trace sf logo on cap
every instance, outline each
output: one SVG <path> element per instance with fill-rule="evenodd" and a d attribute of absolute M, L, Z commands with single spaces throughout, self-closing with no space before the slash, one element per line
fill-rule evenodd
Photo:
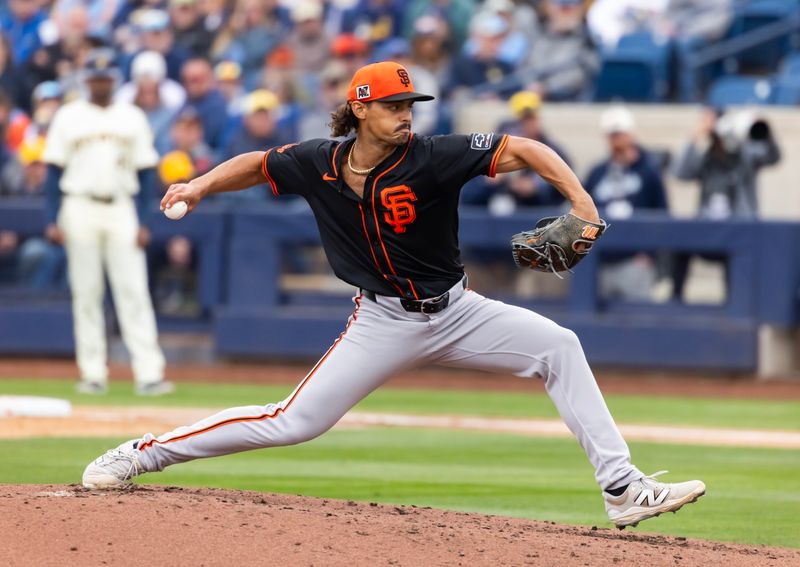
<path fill-rule="evenodd" d="M 370 97 L 370 89 L 369 85 L 362 85 L 357 87 L 356 92 L 357 99 L 365 99 Z"/>
<path fill-rule="evenodd" d="M 404 87 L 408 87 L 410 85 L 411 81 L 407 71 L 404 69 L 399 69 L 398 68 L 397 73 L 400 78 L 400 80 Z"/>

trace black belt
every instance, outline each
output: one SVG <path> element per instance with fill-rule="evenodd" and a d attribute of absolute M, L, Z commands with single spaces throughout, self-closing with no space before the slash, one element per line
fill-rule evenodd
<path fill-rule="evenodd" d="M 436 297 L 420 300 L 399 299 L 401 306 L 408 312 L 420 312 L 424 314 L 433 314 L 438 313 L 445 309 L 449 305 L 450 295 L 448 291 Z M 361 292 L 364 297 L 374 302 L 377 302 L 377 294 L 369 290 L 361 289 Z M 467 278 L 463 277 L 461 283 L 465 290 L 467 286 Z"/>
<path fill-rule="evenodd" d="M 105 196 L 89 194 L 81 195 L 74 195 L 67 193 L 64 195 L 73 196 L 82 196 L 87 198 L 95 202 L 98 202 L 104 204 L 112 204 L 115 200 L 115 196 Z"/>
<path fill-rule="evenodd" d="M 115 197 L 110 196 L 87 195 L 90 200 L 104 204 L 111 204 L 115 201 Z"/>

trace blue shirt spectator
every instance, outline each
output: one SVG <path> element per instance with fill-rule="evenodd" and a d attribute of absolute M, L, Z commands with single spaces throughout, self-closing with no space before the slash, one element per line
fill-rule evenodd
<path fill-rule="evenodd" d="M 14 47 L 14 63 L 19 64 L 26 62 L 33 52 L 41 46 L 39 35 L 39 27 L 47 18 L 46 12 L 40 8 L 40 3 L 29 0 L 10 0 L 8 4 L 8 10 L 0 13 L 0 31 Z"/>
<path fill-rule="evenodd" d="M 215 78 L 212 67 L 205 59 L 190 59 L 182 68 L 182 83 L 187 93 L 187 100 L 186 105 L 195 108 L 202 122 L 205 142 L 214 150 L 220 150 L 223 145 L 228 121 L 227 108 L 227 101 L 216 87 Z"/>

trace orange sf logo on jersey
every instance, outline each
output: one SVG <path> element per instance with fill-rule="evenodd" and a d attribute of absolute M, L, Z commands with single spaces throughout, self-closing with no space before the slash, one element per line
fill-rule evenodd
<path fill-rule="evenodd" d="M 413 203 L 417 199 L 411 188 L 405 185 L 384 188 L 381 192 L 381 203 L 389 210 L 383 214 L 386 223 L 393 227 L 395 232 L 399 234 L 406 232 L 406 226 L 414 222 L 416 218 L 416 212 Z"/>

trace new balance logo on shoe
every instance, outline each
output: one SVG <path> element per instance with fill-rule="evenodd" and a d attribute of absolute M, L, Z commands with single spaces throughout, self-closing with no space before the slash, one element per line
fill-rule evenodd
<path fill-rule="evenodd" d="M 668 488 L 663 488 L 656 497 L 653 489 L 643 489 L 634 501 L 636 505 L 652 506 L 662 504 L 667 497 L 670 491 Z"/>

